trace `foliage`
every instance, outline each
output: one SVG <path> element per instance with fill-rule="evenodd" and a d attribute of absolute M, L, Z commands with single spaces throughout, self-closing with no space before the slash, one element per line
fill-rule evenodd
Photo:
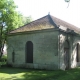
<path fill-rule="evenodd" d="M 0 67 L 6 65 L 7 65 L 7 55 L 3 55 L 1 58 L 0 63 Z"/>
<path fill-rule="evenodd" d="M 13 0 L 1 0 L 0 3 L 0 22 L 4 24 L 6 27 L 3 29 L 7 28 L 7 31 L 11 30 L 18 27 L 18 26 L 22 24 L 20 21 L 20 16 L 21 16 L 16 10 L 17 6 L 15 4 Z"/>
<path fill-rule="evenodd" d="M 1 58 L 2 62 L 6 62 L 7 60 L 7 55 L 3 55 Z"/>
<path fill-rule="evenodd" d="M 7 62 L 0 62 L 0 67 L 7 66 Z"/>
<path fill-rule="evenodd" d="M 17 6 L 15 4 L 13 0 L 0 0 L 0 60 L 3 53 L 2 52 L 1 50 L 5 40 L 7 39 L 7 35 L 11 30 L 14 30 L 15 28 L 17 28 L 23 25 L 26 23 L 30 22 L 30 18 L 27 17 L 25 18 L 25 21 L 23 20 L 23 16 L 21 15 L 21 13 L 16 11 Z M 24 23 L 23 23 L 24 22 Z"/>
<path fill-rule="evenodd" d="M 64 71 L 60 70 L 53 71 L 41 70 L 32 70 L 30 69 L 31 70 L 27 69 L 11 68 L 0 68 L 0 79 L 3 80 L 14 80 L 12 79 L 19 80 L 79 80 L 80 78 L 80 68 L 73 69 Z"/>
<path fill-rule="evenodd" d="M 0 58 L 1 60 L 2 53 L 1 49 L 3 45 L 4 41 L 7 37 L 7 33 L 11 30 L 15 29 L 16 28 L 20 25 L 22 25 L 21 18 L 20 14 L 16 11 L 17 6 L 15 4 L 13 0 L 1 0 L 0 3 Z"/>
<path fill-rule="evenodd" d="M 2 32 L 3 32 L 2 36 L 3 38 L 6 37 L 6 34 L 12 30 L 21 26 L 30 22 L 31 22 L 31 17 L 23 17 L 23 15 L 19 12 L 16 11 L 17 6 L 15 4 L 13 0 L 1 0 L 0 3 L 0 25 L 2 22 L 3 26 L 6 26 L 4 27 L 3 27 Z M 1 24 L 0 27 L 2 27 Z M 1 30 L 0 29 L 0 31 L 1 31 Z M 4 35 L 5 33 L 5 36 Z"/>
<path fill-rule="evenodd" d="M 24 25 L 30 23 L 32 21 L 32 17 L 31 16 L 25 17 L 23 15 L 22 20 L 22 22 Z"/>

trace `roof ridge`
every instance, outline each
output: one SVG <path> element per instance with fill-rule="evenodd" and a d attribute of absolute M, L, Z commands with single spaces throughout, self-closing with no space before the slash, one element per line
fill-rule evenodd
<path fill-rule="evenodd" d="M 54 21 L 53 20 L 50 14 L 48 14 L 53 23 L 53 24 L 57 29 L 58 27 Z"/>

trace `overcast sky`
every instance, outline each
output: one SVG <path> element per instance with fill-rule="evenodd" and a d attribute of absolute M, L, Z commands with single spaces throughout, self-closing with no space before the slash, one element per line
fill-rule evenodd
<path fill-rule="evenodd" d="M 17 10 L 21 12 L 24 16 L 30 16 L 31 14 L 31 16 L 34 20 L 44 16 L 48 14 L 50 11 L 50 14 L 54 16 L 70 23 L 78 27 L 80 27 L 80 0 L 70 0 L 70 3 L 68 8 L 67 9 L 68 4 L 69 3 L 67 3 L 63 0 L 14 0 L 16 4 L 17 6 L 18 4 L 18 9 Z"/>

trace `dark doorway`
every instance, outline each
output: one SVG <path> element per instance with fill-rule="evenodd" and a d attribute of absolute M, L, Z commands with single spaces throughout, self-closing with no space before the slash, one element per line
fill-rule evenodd
<path fill-rule="evenodd" d="M 64 69 L 69 69 L 69 43 L 66 39 L 64 46 L 64 61 L 66 68 Z"/>
<path fill-rule="evenodd" d="M 29 63 L 33 63 L 33 43 L 30 41 L 29 40 L 26 44 L 26 62 Z"/>

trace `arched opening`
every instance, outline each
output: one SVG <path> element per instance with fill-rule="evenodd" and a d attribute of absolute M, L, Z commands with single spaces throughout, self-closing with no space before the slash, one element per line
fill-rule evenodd
<path fill-rule="evenodd" d="M 15 60 L 15 53 L 13 49 L 12 56 L 12 61 L 14 64 Z"/>
<path fill-rule="evenodd" d="M 79 58 L 80 58 L 79 55 L 80 57 L 79 52 L 79 43 L 77 43 L 76 50 L 77 54 L 76 55 L 76 61 L 79 62 L 80 61 Z"/>
<path fill-rule="evenodd" d="M 64 69 L 69 69 L 69 42 L 66 40 L 64 44 L 64 60 L 65 66 L 66 68 Z"/>
<path fill-rule="evenodd" d="M 29 40 L 26 44 L 26 62 L 29 63 L 33 63 L 33 43 L 30 41 Z"/>

